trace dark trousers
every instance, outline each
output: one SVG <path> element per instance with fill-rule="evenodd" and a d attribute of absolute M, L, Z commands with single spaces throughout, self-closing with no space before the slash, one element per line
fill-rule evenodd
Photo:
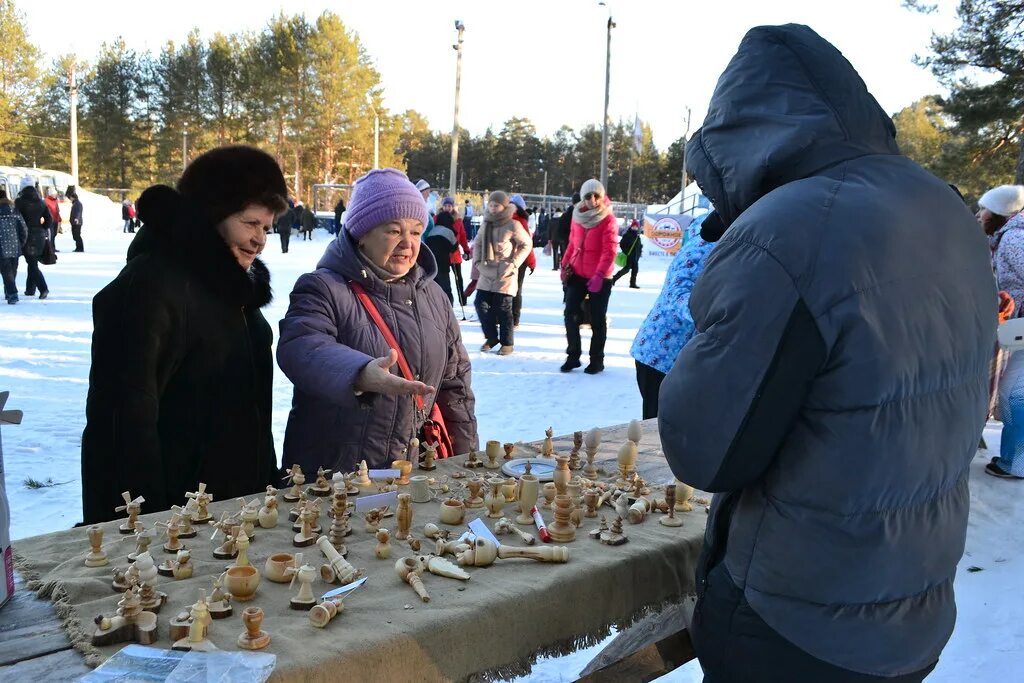
<path fill-rule="evenodd" d="M 724 563 L 720 563 L 708 574 L 705 593 L 698 602 L 691 631 L 694 646 L 704 672 L 704 683 L 734 683 L 752 681 L 764 683 L 919 683 L 934 669 L 935 664 L 917 672 L 895 677 L 881 677 L 858 673 L 840 668 L 813 657 L 781 636 L 767 625 L 748 604 L 725 570 Z"/>
<path fill-rule="evenodd" d="M 580 330 L 581 314 L 581 305 L 588 294 L 587 279 L 574 274 L 565 285 L 565 306 L 564 317 L 567 340 L 567 355 L 569 359 L 579 360 L 582 354 Z M 589 355 L 591 363 L 603 364 L 607 329 L 606 315 L 612 286 L 611 279 L 605 279 L 602 288 L 599 292 L 589 294 L 592 336 Z"/>
<path fill-rule="evenodd" d="M 39 267 L 39 262 L 38 257 L 34 256 L 25 255 L 28 268 L 25 291 L 26 296 L 33 296 L 38 288 L 39 293 L 48 291 L 47 283 Z"/>
<path fill-rule="evenodd" d="M 467 299 L 464 292 L 464 285 L 461 264 L 452 264 L 451 269 L 454 276 L 457 298 L 461 306 L 465 306 L 467 302 Z"/>
<path fill-rule="evenodd" d="M 559 270 L 562 256 L 564 253 L 565 245 L 556 242 L 552 242 L 553 270 Z"/>
<path fill-rule="evenodd" d="M 56 237 L 58 233 L 59 229 L 58 223 L 54 222 L 50 229 L 50 239 L 55 251 L 56 251 Z"/>
<path fill-rule="evenodd" d="M 77 252 L 83 252 L 84 248 L 83 241 L 81 235 L 82 230 L 81 226 L 76 227 L 72 226 L 72 236 L 76 245 L 74 251 Z"/>
<path fill-rule="evenodd" d="M 619 270 L 613 277 L 613 282 L 616 282 L 628 272 L 630 272 L 630 286 L 635 287 L 637 286 L 636 281 L 639 269 L 639 259 L 631 259 L 627 262 L 626 266 Z"/>
<path fill-rule="evenodd" d="M 304 231 L 306 230 L 302 231 L 303 241 L 310 240 L 312 240 L 312 231 Z"/>
<path fill-rule="evenodd" d="M 281 247 L 282 253 L 288 253 L 288 248 L 291 235 L 291 228 L 286 227 L 282 227 L 278 229 L 281 243 Z"/>
<path fill-rule="evenodd" d="M 16 283 L 16 279 L 19 257 L 2 257 L 0 260 L 0 277 L 2 277 L 5 298 L 9 300 L 13 299 L 17 300 L 18 292 Z"/>
<path fill-rule="evenodd" d="M 493 346 L 499 343 L 504 346 L 512 346 L 514 342 L 514 330 L 512 314 L 512 306 L 513 296 L 506 294 L 477 290 L 474 303 L 485 339 L 488 344 Z"/>
<path fill-rule="evenodd" d="M 658 411 L 660 387 L 666 375 L 661 371 L 635 360 L 637 384 L 642 398 L 642 420 L 657 417 Z"/>
<path fill-rule="evenodd" d="M 527 269 L 524 263 L 519 267 L 518 278 L 518 286 L 517 293 L 513 299 L 513 325 L 517 327 L 520 321 L 523 300 L 522 296 L 524 280 Z"/>

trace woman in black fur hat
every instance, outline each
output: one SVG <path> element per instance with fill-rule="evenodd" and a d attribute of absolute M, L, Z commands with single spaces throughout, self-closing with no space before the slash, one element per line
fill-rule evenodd
<path fill-rule="evenodd" d="M 259 309 L 271 301 L 270 274 L 259 258 L 275 216 L 286 209 L 287 186 L 274 158 L 252 147 L 232 146 L 210 150 L 189 164 L 174 189 L 160 184 L 147 189 L 136 203 L 143 226 L 129 248 L 127 266 L 93 300 L 94 329 L 86 427 L 82 438 L 82 465 L 84 524 L 112 520 L 123 490 L 146 499 L 144 510 L 152 512 L 185 502 L 185 494 L 203 481 L 217 500 L 255 493 L 274 481 L 277 470 L 271 427 L 272 330 Z"/>

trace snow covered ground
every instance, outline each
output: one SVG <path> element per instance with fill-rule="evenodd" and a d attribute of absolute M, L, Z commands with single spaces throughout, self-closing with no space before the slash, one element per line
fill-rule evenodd
<path fill-rule="evenodd" d="M 0 388 L 12 391 L 8 406 L 25 411 L 24 424 L 3 429 L 6 484 L 12 512 L 12 539 L 68 528 L 81 519 L 79 452 L 90 361 L 92 296 L 118 273 L 132 235 L 121 234 L 119 206 L 98 198 L 85 196 L 85 253 L 73 253 L 70 235 L 58 236 L 59 264 L 43 269 L 51 292 L 47 301 L 24 298 L 15 306 L 0 306 Z M 528 440 L 540 438 L 549 424 L 558 433 L 623 422 L 641 414 L 629 347 L 636 331 L 658 293 L 668 259 L 643 257 L 638 290 L 627 289 L 625 280 L 612 292 L 605 373 L 595 376 L 558 372 L 565 348 L 560 285 L 549 259 L 538 252 L 540 267 L 526 280 L 523 319 L 516 335 L 515 355 L 502 357 L 477 351 L 483 339 L 476 322 L 462 322 L 464 339 L 471 356 L 481 439 Z M 929 682 L 1020 680 L 1024 675 L 1024 599 L 1018 589 L 1024 570 L 1024 482 L 1000 481 L 982 474 L 991 453 L 980 452 L 972 466 L 972 508 L 966 554 L 959 566 L 956 586 L 959 617 L 955 633 Z M 263 258 L 271 269 L 276 299 L 264 312 L 274 327 L 287 308 L 288 294 L 297 276 L 313 268 L 330 238 L 319 229 L 310 243 L 292 236 L 289 254 L 282 254 L 277 236 L 272 234 Z M 602 645 L 570 656 L 540 662 L 526 681 L 572 681 Z M 274 389 L 274 427 L 279 453 L 291 397 L 291 383 L 278 371 Z M 701 680 L 699 667 L 695 661 L 659 680 L 679 683 Z M 993 423 L 985 432 L 990 448 L 998 449 L 999 427 Z M 26 266 L 22 261 L 18 282 L 23 291 Z M 30 478 L 45 485 L 40 489 L 25 485 Z"/>

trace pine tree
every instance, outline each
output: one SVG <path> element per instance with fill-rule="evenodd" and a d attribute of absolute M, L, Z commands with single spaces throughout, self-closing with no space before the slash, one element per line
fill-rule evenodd
<path fill-rule="evenodd" d="M 29 134 L 28 121 L 31 115 L 31 107 L 37 102 L 39 82 L 37 65 L 40 55 L 39 50 L 30 42 L 25 26 L 25 17 L 16 7 L 14 0 L 0 0 L 0 164 L 23 165 L 32 161 L 24 156 L 17 158 L 16 147 L 20 135 Z"/>

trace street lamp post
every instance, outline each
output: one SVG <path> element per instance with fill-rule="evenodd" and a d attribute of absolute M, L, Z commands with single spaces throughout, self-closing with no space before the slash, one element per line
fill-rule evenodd
<path fill-rule="evenodd" d="M 688 142 L 688 137 L 691 123 L 690 122 L 691 110 L 688 105 L 686 108 L 687 113 L 686 128 L 683 138 L 682 159 L 681 196 L 680 194 L 680 214 L 684 213 L 684 200 L 687 183 L 686 149 Z"/>
<path fill-rule="evenodd" d="M 465 27 L 461 21 L 455 20 L 455 26 L 458 35 L 456 44 L 452 46 L 457 53 L 457 61 L 454 106 L 454 118 L 452 136 L 450 172 L 449 178 L 450 182 L 449 195 L 454 198 L 456 193 L 457 170 L 459 139 L 459 116 L 463 35 Z"/>
<path fill-rule="evenodd" d="M 188 150 L 188 125 L 187 121 L 185 121 L 183 127 L 182 155 L 183 157 L 182 164 L 183 172 L 187 166 Z"/>
<path fill-rule="evenodd" d="M 608 114 L 610 90 L 610 60 L 611 32 L 616 25 L 611 16 L 609 7 L 609 13 L 607 24 L 606 67 L 605 95 L 604 100 L 604 110 L 602 132 L 601 154 L 600 169 L 600 180 L 603 186 L 607 187 L 608 165 Z M 605 1 L 598 4 L 605 6 Z"/>

